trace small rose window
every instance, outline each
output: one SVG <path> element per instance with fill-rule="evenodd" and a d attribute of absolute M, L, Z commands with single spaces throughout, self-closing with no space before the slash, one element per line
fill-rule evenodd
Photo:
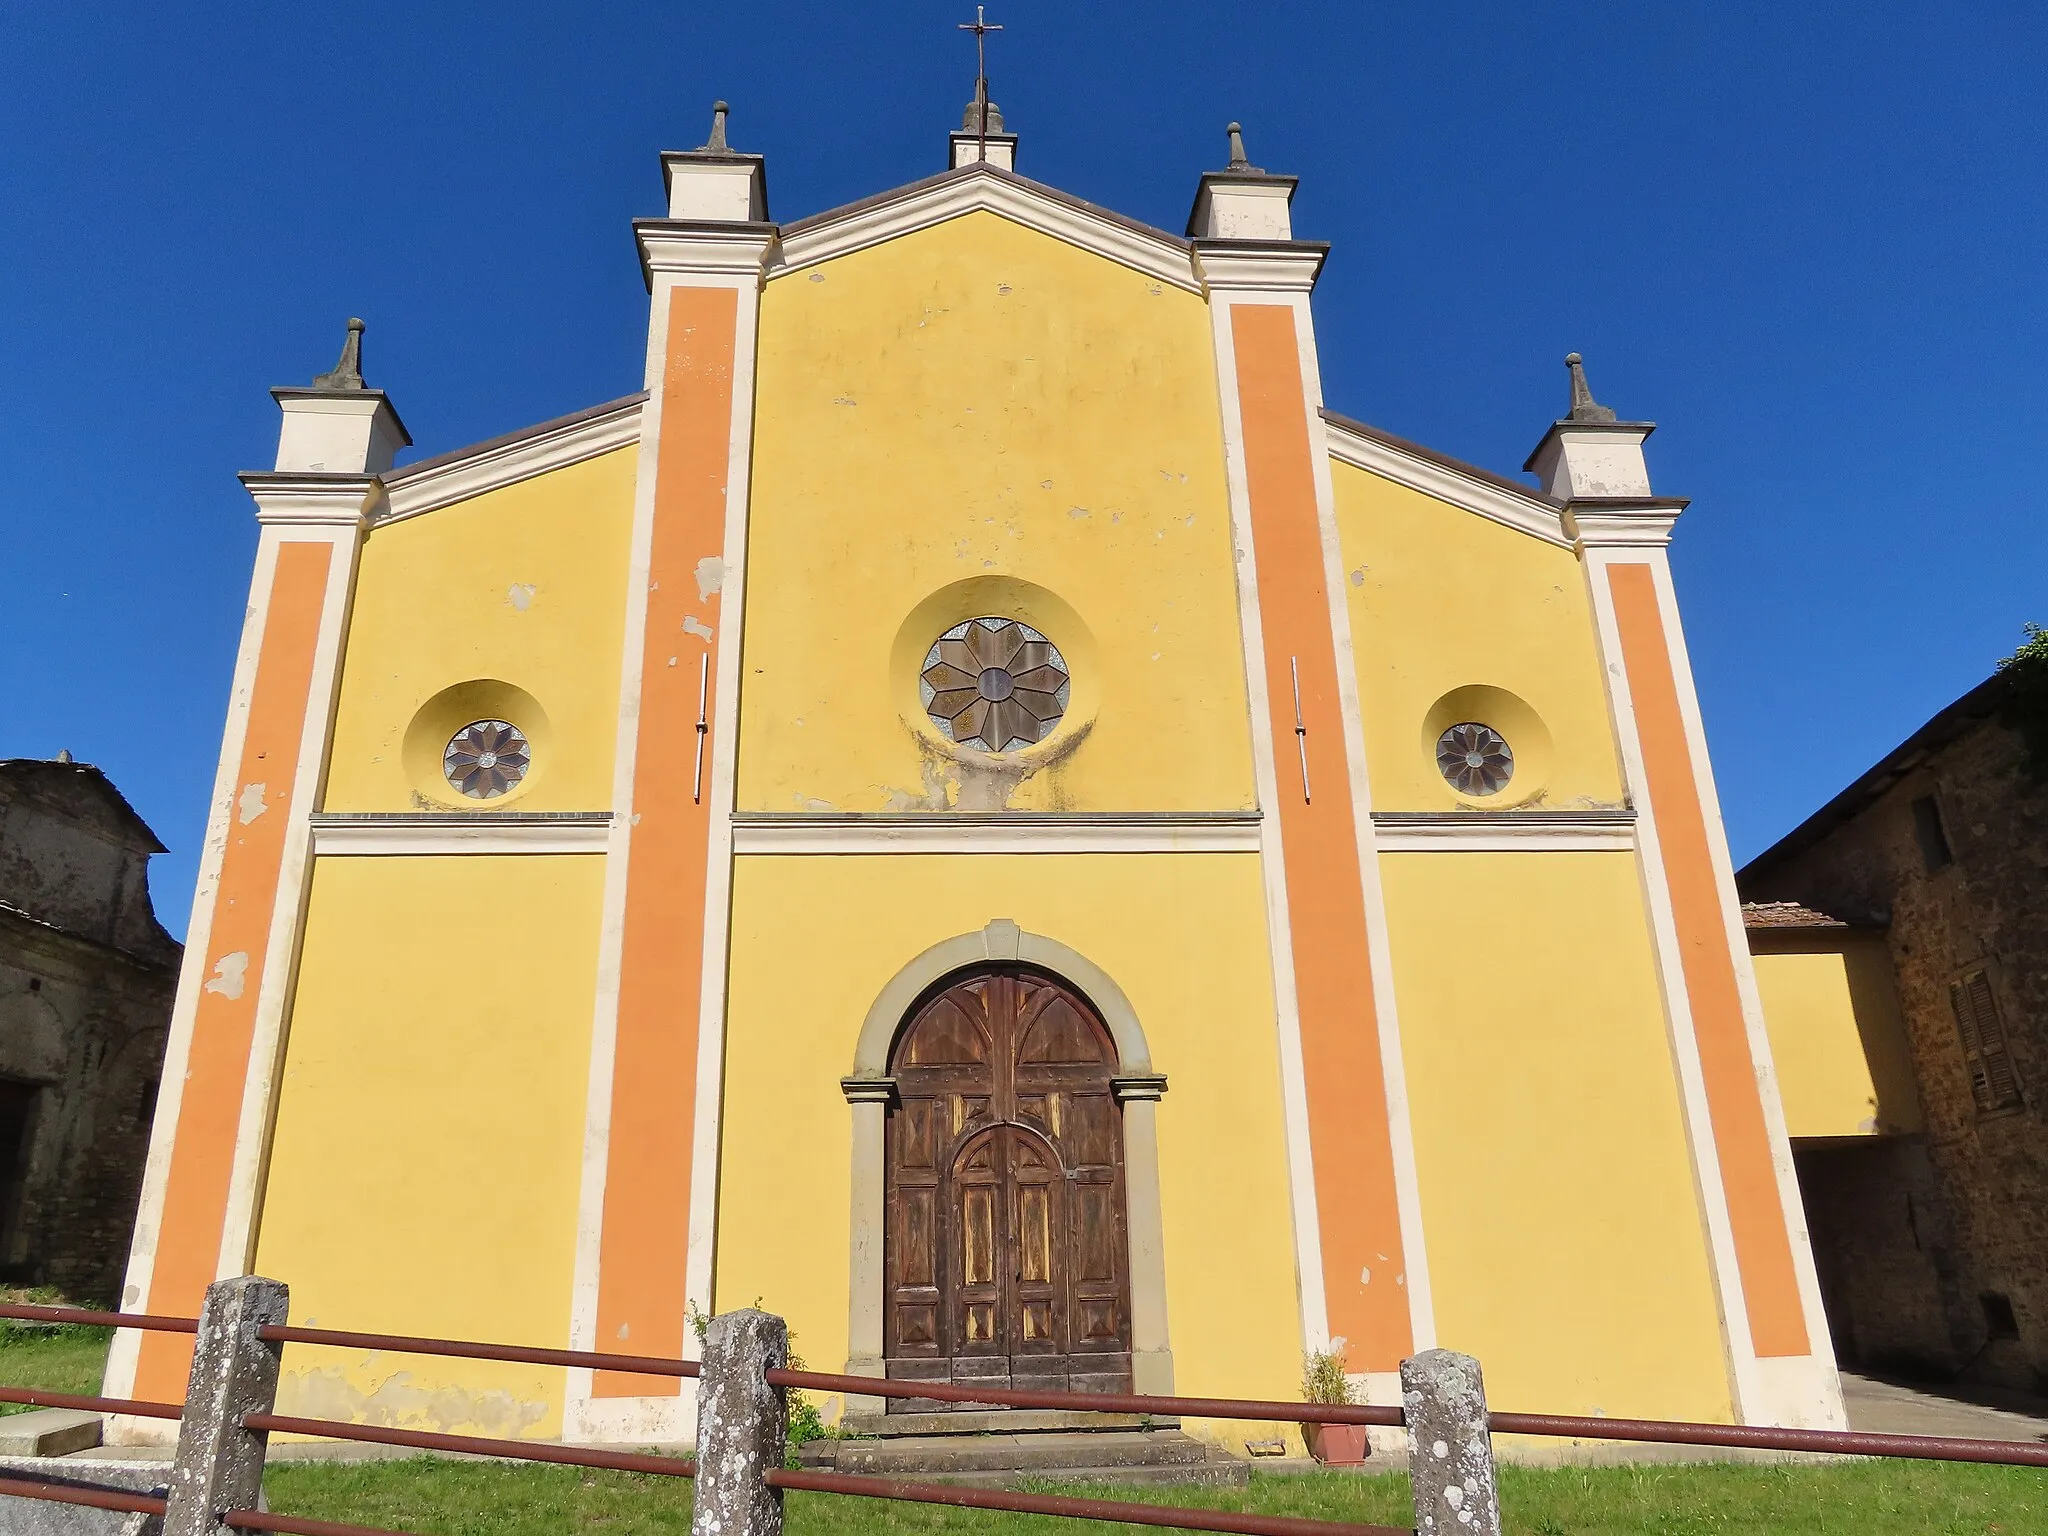
<path fill-rule="evenodd" d="M 1437 764 L 1445 780 L 1456 790 L 1472 796 L 1488 796 L 1498 793 L 1509 783 L 1514 769 L 1513 753 L 1504 738 L 1489 726 L 1474 721 L 1453 725 L 1439 737 L 1436 749 Z"/>
<path fill-rule="evenodd" d="M 1067 708 L 1070 680 L 1066 663 L 1052 643 L 1035 629 L 1013 620 L 982 616 L 948 629 L 928 652 L 920 680 L 921 699 L 934 726 L 958 744 L 997 753 L 1034 744 L 1053 732 Z"/>
<path fill-rule="evenodd" d="M 455 734 L 444 751 L 443 770 L 449 784 L 467 798 L 486 800 L 504 795 L 522 781 L 531 766 L 530 746 L 524 734 L 508 721 L 492 719 L 473 722 Z"/>

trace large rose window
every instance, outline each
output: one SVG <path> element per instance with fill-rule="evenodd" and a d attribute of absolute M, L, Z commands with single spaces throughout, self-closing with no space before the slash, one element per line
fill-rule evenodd
<path fill-rule="evenodd" d="M 499 797 L 517 785 L 527 775 L 531 762 L 529 743 L 523 732 L 505 720 L 475 720 L 454 735 L 443 754 L 443 771 L 450 785 L 466 797 L 483 800 Z"/>
<path fill-rule="evenodd" d="M 920 682 L 921 697 L 930 719 L 940 731 L 959 744 L 997 753 L 1037 743 L 1051 733 L 1065 712 L 1069 694 L 1069 671 L 1057 648 L 1039 632 L 1014 620 L 985 617 L 967 621 L 946 631 L 928 653 Z"/>

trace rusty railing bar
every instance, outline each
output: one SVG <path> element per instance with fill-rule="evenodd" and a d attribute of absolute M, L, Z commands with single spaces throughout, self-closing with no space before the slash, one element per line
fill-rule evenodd
<path fill-rule="evenodd" d="M 2048 1444 L 1880 1433 L 1724 1425 L 1694 1422 L 1614 1419 L 1504 1412 L 1490 1413 L 1490 1427 L 1495 1434 L 1520 1434 L 1703 1445 L 2011 1465 L 2048 1466 Z"/>
<path fill-rule="evenodd" d="M 222 1518 L 222 1523 L 237 1529 L 287 1533 L 291 1536 L 416 1536 L 412 1533 L 249 1510 L 228 1511 Z"/>
<path fill-rule="evenodd" d="M 1047 1392 L 784 1370 L 770 1370 L 765 1375 L 771 1384 L 850 1395 L 932 1399 L 953 1402 L 984 1403 L 1023 1408 L 1069 1409 L 1089 1412 L 1303 1422 L 1400 1426 L 1405 1420 L 1399 1406 L 1348 1405 L 1094 1393 Z"/>
<path fill-rule="evenodd" d="M 1412 1528 L 1329 1522 L 1298 1517 L 1270 1516 L 1065 1496 L 1032 1494 L 904 1481 L 863 1475 L 770 1469 L 763 1477 L 770 1485 L 785 1489 L 1084 1519 L 1189 1530 L 1231 1533 L 1235 1536 L 1414 1536 Z"/>
<path fill-rule="evenodd" d="M 183 1405 L 157 1402 L 74 1395 L 22 1388 L 0 1387 L 0 1402 L 22 1403 L 35 1406 L 175 1420 L 182 1419 Z"/>
<path fill-rule="evenodd" d="M 48 1322 L 196 1334 L 197 1319 L 153 1315 L 116 1313 L 77 1308 L 28 1304 L 0 1305 L 0 1319 Z"/>
<path fill-rule="evenodd" d="M 0 1495 L 64 1503 L 121 1512 L 162 1515 L 165 1511 L 167 1501 L 162 1497 L 119 1490 L 77 1486 L 13 1478 L 0 1478 Z"/>
<path fill-rule="evenodd" d="M 551 1443 L 444 1434 L 268 1414 L 248 1414 L 241 1420 L 245 1428 L 261 1432 L 297 1434 L 356 1442 L 386 1444 L 491 1457 L 688 1477 L 695 1475 L 695 1461 L 688 1459 L 556 1445 Z"/>
<path fill-rule="evenodd" d="M 633 1374 L 694 1378 L 699 1374 L 699 1362 L 660 1357 L 632 1356 L 550 1348 L 494 1344 L 416 1336 L 372 1334 L 273 1324 L 259 1330 L 259 1336 L 268 1341 L 507 1361 L 517 1363 L 582 1367 Z"/>

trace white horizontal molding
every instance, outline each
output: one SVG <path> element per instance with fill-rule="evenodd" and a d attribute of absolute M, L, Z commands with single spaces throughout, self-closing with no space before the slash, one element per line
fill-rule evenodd
<path fill-rule="evenodd" d="M 643 395 L 636 395 L 389 473 L 385 477 L 387 506 L 376 521 L 381 525 L 448 506 L 639 442 Z"/>
<path fill-rule="evenodd" d="M 1259 851 L 1259 815 L 1255 812 L 1119 813 L 937 812 L 896 813 L 736 813 L 733 820 L 735 854 L 817 855 L 892 853 L 1170 853 Z"/>
<path fill-rule="evenodd" d="M 317 812 L 309 817 L 315 855 L 386 856 L 465 854 L 546 854 L 606 852 L 611 812 L 426 811 L 377 813 Z"/>
<path fill-rule="evenodd" d="M 1438 500 L 1567 549 L 1574 547 L 1565 532 L 1562 510 L 1531 493 L 1521 496 L 1489 481 L 1362 434 L 1325 417 L 1326 440 L 1332 457 Z"/>
<path fill-rule="evenodd" d="M 779 261 L 770 274 L 774 279 L 976 211 L 988 211 L 1189 292 L 1202 292 L 1186 242 L 1163 232 L 1144 228 L 984 164 L 975 164 L 886 196 L 801 221 L 784 229 Z"/>
<path fill-rule="evenodd" d="M 1312 242 L 1236 240 L 1197 241 L 1195 260 L 1205 287 L 1213 293 L 1224 292 L 1234 296 L 1244 293 L 1308 293 L 1314 289 L 1329 247 Z"/>
<path fill-rule="evenodd" d="M 1625 809 L 1536 809 L 1495 811 L 1375 812 L 1372 816 L 1376 848 L 1381 852 L 1485 852 L 1630 850 L 1635 846 L 1635 812 Z"/>

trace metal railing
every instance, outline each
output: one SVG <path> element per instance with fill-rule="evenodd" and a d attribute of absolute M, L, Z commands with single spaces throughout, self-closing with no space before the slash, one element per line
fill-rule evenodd
<path fill-rule="evenodd" d="M 703 1361 L 301 1327 L 284 1323 L 285 1287 L 246 1276 L 210 1286 L 200 1319 L 33 1305 L 0 1305 L 0 1318 L 197 1335 L 187 1405 L 0 1387 L 0 1401 L 180 1422 L 180 1436 L 166 1495 L 15 1475 L 0 1478 L 0 1497 L 40 1499 L 119 1512 L 164 1515 L 166 1536 L 204 1536 L 234 1530 L 292 1533 L 296 1536 L 413 1536 L 409 1533 L 258 1511 L 260 1480 L 269 1434 L 286 1434 L 519 1461 L 697 1479 L 692 1529 L 700 1536 L 781 1536 L 781 1491 L 791 1490 L 1252 1536 L 1392 1536 L 1402 1528 L 953 1485 L 783 1466 L 787 1390 L 1093 1413 L 1406 1428 L 1418 1521 L 1444 1501 L 1469 1516 L 1460 1533 L 1499 1536 L 1492 1436 L 1504 1434 L 2048 1467 L 2048 1444 L 1923 1436 L 1489 1411 L 1475 1360 L 1435 1350 L 1403 1363 L 1404 1406 L 1316 1404 L 1280 1401 L 1046 1391 L 821 1373 L 786 1368 L 786 1328 L 779 1319 L 747 1310 L 711 1320 Z M 285 1343 L 566 1367 L 699 1381 L 698 1460 L 649 1453 L 384 1427 L 274 1413 L 275 1386 Z"/>

